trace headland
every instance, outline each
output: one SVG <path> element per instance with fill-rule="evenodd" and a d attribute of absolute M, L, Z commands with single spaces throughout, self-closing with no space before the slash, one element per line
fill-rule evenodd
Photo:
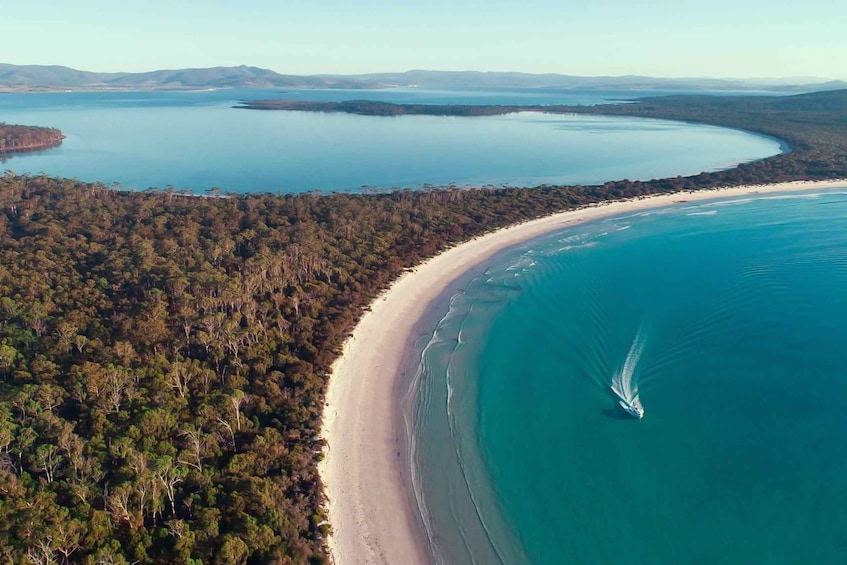
<path fill-rule="evenodd" d="M 0 155 L 25 152 L 37 151 L 54 147 L 61 144 L 65 137 L 60 130 L 53 128 L 18 125 L 0 124 Z"/>

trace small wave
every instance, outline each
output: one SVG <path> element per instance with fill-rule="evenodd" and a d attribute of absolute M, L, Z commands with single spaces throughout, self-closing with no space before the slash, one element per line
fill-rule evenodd
<path fill-rule="evenodd" d="M 803 193 L 801 194 L 787 194 L 766 196 L 762 196 L 756 199 L 761 200 L 780 200 L 803 199 L 812 199 L 819 198 L 823 193 Z"/>
<path fill-rule="evenodd" d="M 598 245 L 598 243 L 594 241 L 590 241 L 580 245 L 568 245 L 558 248 L 557 252 L 568 251 L 576 249 L 590 248 Z"/>
<path fill-rule="evenodd" d="M 528 270 L 534 267 L 537 263 L 531 257 L 525 256 L 521 256 L 519 260 L 505 269 L 505 271 L 518 271 L 516 270 L 524 271 Z"/>
<path fill-rule="evenodd" d="M 452 418 L 453 413 L 452 410 L 452 402 L 454 391 L 451 367 L 451 365 L 449 361 L 445 371 L 446 397 L 446 411 L 448 418 Z M 451 436 L 455 437 L 455 431 L 453 425 L 450 426 Z"/>
<path fill-rule="evenodd" d="M 748 204 L 754 202 L 757 198 L 735 198 L 731 199 L 723 200 L 707 203 L 702 205 L 704 207 L 721 207 L 741 205 Z"/>
<path fill-rule="evenodd" d="M 651 209 L 643 211 L 633 215 L 635 217 L 648 217 L 656 215 L 665 215 L 677 212 L 676 211 L 676 207 L 672 206 L 671 207 L 667 207 Z"/>
<path fill-rule="evenodd" d="M 432 525 L 432 514 L 426 502 L 422 480 L 415 462 L 418 456 L 417 429 L 421 421 L 413 416 L 414 411 L 402 410 L 402 417 L 405 429 L 405 436 L 408 442 L 408 452 L 411 483 L 418 515 L 423 523 L 427 545 L 430 553 L 437 563 L 443 561 L 435 541 L 435 535 Z M 420 389 L 421 383 L 429 372 L 426 361 L 428 353 L 436 344 L 439 340 L 438 336 L 439 330 L 450 315 L 451 308 L 445 316 L 440 320 L 422 351 L 415 374 L 404 395 L 402 404 L 407 405 Z M 424 395 L 419 395 L 417 410 L 428 410 L 428 398 Z M 456 297 L 451 298 L 451 306 Z"/>
<path fill-rule="evenodd" d="M 713 216 L 718 214 L 718 210 L 711 210 L 709 211 L 693 212 L 685 214 L 688 216 Z"/>
<path fill-rule="evenodd" d="M 590 238 L 592 236 L 587 233 L 580 233 L 576 234 L 562 238 L 557 241 L 560 243 L 570 243 L 583 241 Z"/>

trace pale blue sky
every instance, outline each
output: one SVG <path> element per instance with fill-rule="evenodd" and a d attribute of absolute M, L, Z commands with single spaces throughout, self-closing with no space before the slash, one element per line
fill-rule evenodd
<path fill-rule="evenodd" d="M 813 76 L 847 79 L 847 2 L 840 0 L 649 0 L 645 1 L 605 0 L 422 0 L 410 2 L 383 0 L 146 0 L 140 3 L 111 0 L 0 0 L 0 62 L 19 64 L 58 64 L 94 71 L 141 71 L 154 69 L 249 64 L 291 74 L 379 72 L 418 69 L 548 72 L 581 75 L 621 75 L 742 77 Z"/>

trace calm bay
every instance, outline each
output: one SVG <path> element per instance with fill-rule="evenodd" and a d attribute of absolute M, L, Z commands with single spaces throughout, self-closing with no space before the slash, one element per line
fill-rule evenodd
<path fill-rule="evenodd" d="M 361 190 L 363 186 L 385 189 L 451 185 L 488 185 L 591 184 L 626 178 L 644 180 L 715 170 L 780 153 L 779 142 L 749 133 L 708 126 L 642 119 L 526 113 L 489 117 L 402 116 L 393 118 L 335 114 L 254 111 L 231 108 L 241 99 L 285 98 L 317 100 L 373 99 L 394 102 L 447 103 L 593 104 L 645 95 L 639 92 L 591 92 L 542 90 L 457 92 L 389 89 L 373 91 L 293 91 L 229 90 L 201 92 L 89 92 L 10 94 L 0 95 L 0 121 L 57 127 L 68 136 L 61 146 L 50 150 L 7 157 L 2 166 L 19 173 L 43 173 L 91 182 L 119 183 L 124 189 L 173 188 L 202 194 L 215 186 L 226 193 Z"/>
<path fill-rule="evenodd" d="M 840 563 L 847 557 L 842 529 L 847 492 L 842 479 L 847 470 L 842 400 L 847 390 L 839 356 L 847 345 L 847 192 L 837 190 L 687 204 L 594 222 L 556 233 L 500 255 L 458 293 L 434 333 L 418 345 L 424 355 L 409 370 L 420 374 L 422 385 L 414 429 L 419 502 L 431 517 L 433 545 L 446 562 L 565 563 Z M 629 370 L 647 412 L 641 422 L 623 411 L 610 387 L 613 376 Z"/>

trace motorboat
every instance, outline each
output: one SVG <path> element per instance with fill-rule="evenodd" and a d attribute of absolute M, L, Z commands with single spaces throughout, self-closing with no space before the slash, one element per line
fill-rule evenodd
<path fill-rule="evenodd" d="M 628 413 L 633 416 L 639 419 L 642 419 L 644 415 L 644 409 L 642 405 L 638 396 L 637 395 L 630 400 L 622 399 L 619 402 L 620 406 Z"/>

